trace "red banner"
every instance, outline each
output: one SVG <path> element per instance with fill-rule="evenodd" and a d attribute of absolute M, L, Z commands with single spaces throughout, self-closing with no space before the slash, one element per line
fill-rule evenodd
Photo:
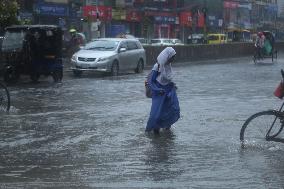
<path fill-rule="evenodd" d="M 98 6 L 99 19 L 103 21 L 111 21 L 112 19 L 112 7 L 104 6 Z M 86 17 L 95 17 L 96 19 L 97 13 L 96 15 L 97 7 L 95 6 L 84 6 L 83 9 L 83 16 Z"/>
<path fill-rule="evenodd" d="M 138 12 L 134 11 L 129 11 L 128 13 L 127 11 L 126 19 L 127 21 L 132 22 L 140 22 L 141 20 L 141 16 Z"/>
<path fill-rule="evenodd" d="M 205 23 L 205 19 L 204 14 L 199 12 L 198 15 L 198 20 L 197 27 L 204 27 Z"/>
<path fill-rule="evenodd" d="M 234 9 L 238 8 L 239 3 L 237 2 L 228 1 L 224 1 L 224 8 L 230 9 Z"/>
<path fill-rule="evenodd" d="M 145 11 L 144 14 L 146 16 L 176 16 L 176 14 L 168 12 L 164 12 L 154 11 Z"/>
<path fill-rule="evenodd" d="M 191 12 L 182 12 L 180 13 L 180 17 L 179 19 L 180 25 L 185 26 L 192 26 L 192 16 Z"/>

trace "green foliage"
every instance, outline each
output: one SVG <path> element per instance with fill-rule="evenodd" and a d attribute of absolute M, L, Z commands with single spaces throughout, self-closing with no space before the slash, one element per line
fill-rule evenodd
<path fill-rule="evenodd" d="M 0 30 L 2 30 L 6 27 L 13 24 L 18 24 L 17 15 L 18 5 L 16 1 L 17 0 L 1 0 L 0 3 Z"/>

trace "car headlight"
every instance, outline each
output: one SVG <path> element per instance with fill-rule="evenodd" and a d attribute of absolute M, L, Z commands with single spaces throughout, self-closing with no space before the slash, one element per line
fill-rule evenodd
<path fill-rule="evenodd" d="M 98 59 L 98 62 L 106 61 L 110 58 L 108 57 L 102 57 Z"/>
<path fill-rule="evenodd" d="M 76 62 L 77 56 L 75 55 L 73 55 L 71 59 L 71 61 L 72 61 Z"/>

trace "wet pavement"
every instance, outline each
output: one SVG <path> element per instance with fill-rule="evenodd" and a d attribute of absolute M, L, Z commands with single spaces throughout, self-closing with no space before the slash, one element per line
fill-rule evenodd
<path fill-rule="evenodd" d="M 144 79 L 149 70 L 145 70 L 143 74 L 124 74 L 118 77 L 111 77 L 94 74 L 85 74 L 80 78 L 74 78 L 70 72 L 66 72 L 62 83 L 54 84 L 51 78 L 42 79 L 36 84 L 24 81 L 9 87 L 11 95 L 11 111 L 8 115 L 2 112 L 0 122 L 0 188 L 140 188 L 284 188 L 284 144 L 272 142 L 260 147 L 242 149 L 239 140 L 239 133 L 241 126 L 249 115 L 262 110 L 278 108 L 283 102 L 272 95 L 281 78 L 280 69 L 284 67 L 284 57 L 279 57 L 277 63 L 269 64 L 270 60 L 264 60 L 261 64 L 255 65 L 250 58 L 230 59 L 217 61 L 213 60 L 190 65 L 184 64 L 178 64 L 174 66 L 175 78 L 178 88 L 178 93 L 181 109 L 181 118 L 173 127 L 171 131 L 163 131 L 159 136 L 147 135 L 144 131 L 150 108 L 151 100 L 144 97 Z"/>

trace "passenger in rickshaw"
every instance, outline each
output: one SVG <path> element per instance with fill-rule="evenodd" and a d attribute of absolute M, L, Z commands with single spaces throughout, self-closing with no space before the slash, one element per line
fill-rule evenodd
<path fill-rule="evenodd" d="M 265 37 L 263 33 L 264 32 L 258 32 L 257 37 L 255 42 L 255 46 L 258 56 L 258 57 L 263 58 L 264 54 L 264 47 L 265 41 Z"/>
<path fill-rule="evenodd" d="M 267 42 L 268 42 L 270 43 L 266 45 L 265 43 L 265 47 L 267 48 L 268 53 L 269 51 L 270 56 L 271 54 L 274 50 L 275 39 L 272 33 L 267 31 L 265 31 L 264 34 L 267 40 Z"/>

